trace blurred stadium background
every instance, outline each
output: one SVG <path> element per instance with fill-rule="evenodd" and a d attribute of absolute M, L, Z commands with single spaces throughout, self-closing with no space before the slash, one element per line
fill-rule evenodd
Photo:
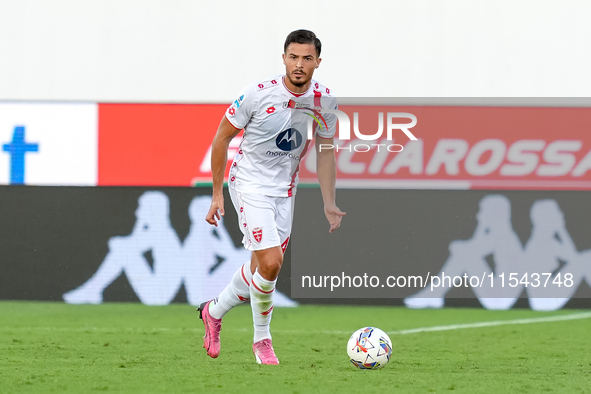
<path fill-rule="evenodd" d="M 242 87 L 255 80 L 284 72 L 281 57 L 285 35 L 298 28 L 312 29 L 322 41 L 322 63 L 314 77 L 348 100 L 343 109 L 375 111 L 387 107 L 417 115 L 416 142 L 397 134 L 394 141 L 405 146 L 404 154 L 342 151 L 337 154 L 338 201 L 349 214 L 335 238 L 324 240 L 325 225 L 311 155 L 303 161 L 292 243 L 279 281 L 280 305 L 313 304 L 350 304 L 402 306 L 414 289 L 389 295 L 317 292 L 304 297 L 293 280 L 304 275 L 339 275 L 343 270 L 408 275 L 436 274 L 452 258 L 469 267 L 475 253 L 495 270 L 495 253 L 503 253 L 503 240 L 514 234 L 524 252 L 544 238 L 536 238 L 534 228 L 550 228 L 543 264 L 531 256 L 531 268 L 557 273 L 574 263 L 583 268 L 582 279 L 562 302 L 534 307 L 524 287 L 513 307 L 527 310 L 486 315 L 471 289 L 450 289 L 442 311 L 422 311 L 414 327 L 412 310 L 391 309 L 407 318 L 400 327 L 383 320 L 384 330 L 530 317 L 528 309 L 543 311 L 591 307 L 591 210 L 588 205 L 591 187 L 591 77 L 591 54 L 588 50 L 590 2 L 583 1 L 425 1 L 315 2 L 313 6 L 276 2 L 134 1 L 0 0 L 0 299 L 7 317 L 37 313 L 38 301 L 81 303 L 129 302 L 159 305 L 187 302 L 194 305 L 216 295 L 245 257 L 233 210 L 228 208 L 224 226 L 216 232 L 203 221 L 210 191 L 209 153 L 211 141 L 225 110 Z M 483 216 L 483 201 L 492 195 L 504 200 L 510 210 L 510 226 L 494 236 L 494 250 L 451 251 L 455 241 L 473 239 Z M 18 334 L 36 330 L 22 321 L 4 328 L 4 350 L 14 350 Z M 107 261 L 113 268 L 94 283 L 105 293 L 66 294 L 88 282 Z M 590 364 L 587 355 L 571 389 L 588 390 Z M 343 307 L 335 307 L 329 330 L 354 331 L 361 319 L 339 328 Z M 146 276 L 129 277 L 122 267 L 130 261 L 149 267 Z M 533 207 L 541 201 L 553 201 L 547 219 L 536 222 Z M 146 245 L 137 238 L 137 227 L 148 223 L 151 235 Z M 421 389 L 454 389 L 459 383 L 441 382 Z M 452 307 L 473 306 L 475 315 L 460 315 Z M 334 249 L 309 248 L 310 243 L 321 239 Z M 35 382 L 14 372 L 1 379 Z M 512 388 L 540 390 L 530 380 Z M 74 322 L 80 309 L 61 312 Z M 76 323 L 66 323 L 56 331 L 72 329 Z M 347 335 L 335 334 L 344 346 Z M 488 217 L 503 216 L 493 208 Z M 229 148 L 237 150 L 240 135 Z M 537 372 L 551 372 L 542 365 Z M 368 130 L 377 125 L 367 120 Z M 357 250 L 344 248 L 359 243 Z"/>

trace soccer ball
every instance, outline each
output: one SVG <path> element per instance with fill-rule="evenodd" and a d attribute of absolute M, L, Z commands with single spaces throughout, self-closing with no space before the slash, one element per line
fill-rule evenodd
<path fill-rule="evenodd" d="M 392 351 L 392 347 L 391 340 L 385 332 L 375 327 L 364 327 L 354 332 L 348 340 L 347 350 L 350 360 L 357 368 L 364 369 L 378 369 L 383 367 L 389 362 Z"/>

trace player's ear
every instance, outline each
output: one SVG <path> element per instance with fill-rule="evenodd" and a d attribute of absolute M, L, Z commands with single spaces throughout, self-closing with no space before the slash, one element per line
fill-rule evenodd
<path fill-rule="evenodd" d="M 317 63 L 315 68 L 318 68 L 322 60 L 321 58 L 318 58 L 316 63 Z"/>
<path fill-rule="evenodd" d="M 285 53 L 283 53 L 282 56 L 283 63 L 285 66 Z"/>

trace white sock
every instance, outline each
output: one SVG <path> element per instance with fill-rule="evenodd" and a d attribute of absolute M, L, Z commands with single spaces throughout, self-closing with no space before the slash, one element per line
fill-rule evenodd
<path fill-rule="evenodd" d="M 250 296 L 249 289 L 252 278 L 252 274 L 250 270 L 250 261 L 248 261 L 235 272 L 230 282 L 217 298 L 209 304 L 209 312 L 213 318 L 220 319 L 234 307 L 248 300 Z"/>
<path fill-rule="evenodd" d="M 252 284 L 250 287 L 251 305 L 253 314 L 254 330 L 254 343 L 258 342 L 264 339 L 271 339 L 270 328 L 273 306 L 273 293 L 275 289 L 276 280 L 272 281 L 267 280 L 262 277 L 257 270 L 256 270 L 252 278 Z"/>

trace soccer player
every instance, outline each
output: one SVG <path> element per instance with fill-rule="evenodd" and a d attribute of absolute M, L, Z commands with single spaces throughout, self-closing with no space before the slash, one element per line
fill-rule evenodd
<path fill-rule="evenodd" d="M 211 358 L 219 357 L 221 321 L 224 315 L 234 307 L 250 299 L 254 323 L 253 351 L 258 364 L 279 364 L 271 342 L 270 325 L 273 307 L 273 293 L 290 235 L 299 167 L 310 142 L 307 137 L 307 119 L 311 117 L 298 110 L 307 108 L 318 116 L 317 107 L 336 109 L 336 102 L 329 89 L 312 79 L 314 71 L 320 64 L 321 42 L 312 31 L 298 30 L 288 35 L 284 45 L 283 61 L 286 73 L 247 86 L 225 113 L 212 144 L 213 198 L 205 220 L 216 227 L 224 214 L 223 181 L 229 143 L 244 128 L 244 137 L 232 164 L 228 184 L 231 200 L 238 214 L 240 228 L 244 234 L 243 241 L 244 247 L 253 252 L 250 260 L 235 272 L 229 284 L 216 299 L 204 303 L 198 308 L 205 327 L 204 347 Z M 335 205 L 335 186 L 336 170 L 334 150 L 326 147 L 332 147 L 337 118 L 332 114 L 321 115 L 323 127 L 315 127 L 315 142 L 317 153 L 317 173 L 330 233 L 339 228 L 344 213 Z"/>

